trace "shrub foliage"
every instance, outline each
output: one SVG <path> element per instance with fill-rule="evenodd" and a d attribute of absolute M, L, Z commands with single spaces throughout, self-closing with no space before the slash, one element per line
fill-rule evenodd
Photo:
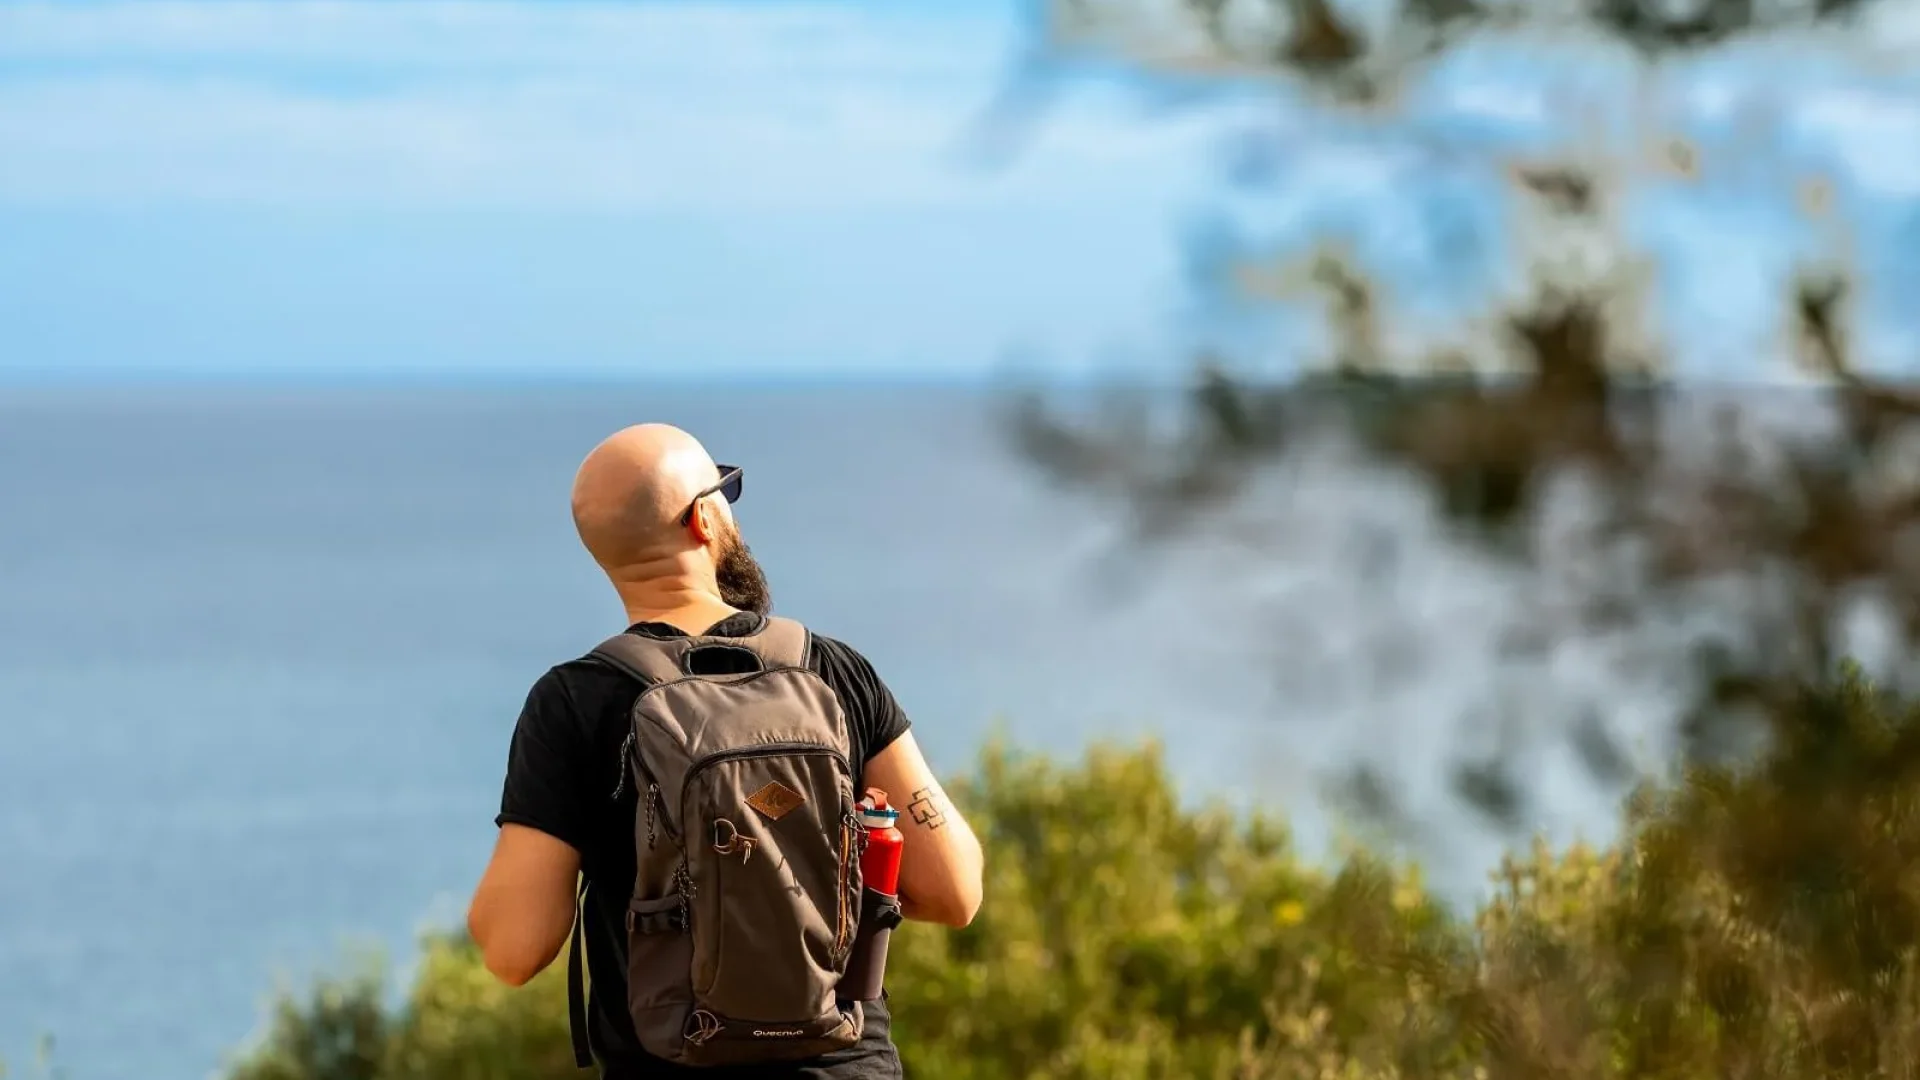
<path fill-rule="evenodd" d="M 1850 676 L 1786 711 L 1768 751 L 1742 765 L 1697 764 L 1677 784 L 1643 789 L 1631 803 L 1626 839 L 1613 850 L 1531 851 L 1507 860 L 1472 919 L 1446 909 L 1423 890 L 1415 873 L 1361 854 L 1325 871 L 1299 861 L 1275 819 L 1182 802 L 1155 747 L 1096 747 L 1071 766 L 993 744 L 956 793 L 976 819 L 989 853 L 988 900 L 976 924 L 959 933 L 912 925 L 898 936 L 890 981 L 901 1050 L 911 1076 L 944 1080 L 1157 1080 L 1183 1077 L 1258 1080 L 1385 1080 L 1389 1078 L 1882 1078 L 1920 1075 L 1920 801 L 1920 731 L 1910 710 Z M 378 974 L 361 972 L 279 1000 L 263 1039 L 232 1068 L 234 1080 L 553 1080 L 575 1077 L 566 1040 L 564 974 L 557 966 L 522 990 L 508 990 L 486 975 L 470 942 L 432 939 L 405 1003 L 389 1011 Z"/>

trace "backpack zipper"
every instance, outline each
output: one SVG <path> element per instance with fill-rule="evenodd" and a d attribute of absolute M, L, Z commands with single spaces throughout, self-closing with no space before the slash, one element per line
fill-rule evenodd
<path fill-rule="evenodd" d="M 647 842 L 650 849 L 654 846 L 656 837 L 656 826 L 659 820 L 658 810 L 661 809 L 660 786 L 657 780 L 640 755 L 637 746 L 629 759 L 638 773 L 646 782 Z M 681 843 L 681 833 L 675 822 L 669 820 L 666 825 L 668 835 L 677 843 Z"/>
<path fill-rule="evenodd" d="M 849 811 L 845 821 L 852 841 L 851 850 L 843 861 L 844 879 L 842 885 L 844 899 L 847 909 L 847 935 L 843 947 L 849 953 L 859 929 L 858 906 L 861 900 L 861 891 L 854 886 L 853 876 L 861 870 L 863 859 L 869 844 L 869 836 L 856 809 Z"/>
<path fill-rule="evenodd" d="M 619 753 L 620 772 L 616 786 L 611 797 L 615 802 L 620 799 L 626 788 L 631 766 L 635 759 L 636 733 L 630 728 L 621 745 Z"/>
<path fill-rule="evenodd" d="M 619 778 L 611 797 L 614 801 L 618 801 L 624 793 L 631 771 L 647 772 L 638 757 L 636 733 L 630 729 L 622 743 L 620 754 L 621 768 Z M 657 813 L 659 805 L 659 785 L 652 781 L 650 775 L 646 790 L 646 808 L 647 844 L 649 851 L 655 847 L 656 837 Z"/>
<path fill-rule="evenodd" d="M 649 850 L 655 849 L 656 835 L 657 814 L 659 799 L 659 790 L 657 784 L 649 783 L 646 796 L 646 831 L 647 846 Z"/>
<path fill-rule="evenodd" d="M 787 740 L 754 744 L 730 748 L 707 754 L 696 760 L 687 770 L 688 786 L 691 786 L 692 778 L 712 765 L 729 760 L 759 756 L 770 756 L 776 754 L 816 754 L 830 756 L 851 773 L 846 756 L 832 747 L 819 743 Z"/>
<path fill-rule="evenodd" d="M 837 921 L 834 947 L 836 954 L 842 952 L 850 942 L 849 925 L 851 921 L 850 910 L 851 874 L 854 820 L 850 814 L 842 818 L 841 827 L 840 861 L 837 884 Z"/>

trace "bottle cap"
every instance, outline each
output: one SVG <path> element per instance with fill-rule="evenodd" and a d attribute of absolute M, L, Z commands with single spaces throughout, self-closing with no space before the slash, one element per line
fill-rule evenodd
<path fill-rule="evenodd" d="M 860 812 L 860 820 L 863 825 L 873 828 L 888 828 L 895 824 L 899 815 L 898 811 L 890 809 L 880 809 L 863 807 Z"/>

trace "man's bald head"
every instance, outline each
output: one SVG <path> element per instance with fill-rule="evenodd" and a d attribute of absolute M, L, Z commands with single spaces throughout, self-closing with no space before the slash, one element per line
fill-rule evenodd
<path fill-rule="evenodd" d="M 573 516 L 581 541 L 599 565 L 610 571 L 668 557 L 686 549 L 692 541 L 679 520 L 697 494 L 718 481 L 717 467 L 705 448 L 689 433 L 667 424 L 644 424 L 627 428 L 607 438 L 588 454 L 576 474 L 572 496 Z"/>

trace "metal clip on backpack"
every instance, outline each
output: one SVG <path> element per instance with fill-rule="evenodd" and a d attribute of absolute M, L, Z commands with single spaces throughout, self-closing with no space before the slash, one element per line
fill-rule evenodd
<path fill-rule="evenodd" d="M 638 870 L 626 912 L 629 1012 L 645 1051 L 674 1064 L 708 1066 L 798 1060 L 849 1047 L 859 1040 L 865 1018 L 859 1003 L 839 1004 L 836 994 L 858 928 L 861 885 L 859 859 L 864 834 L 858 824 L 847 725 L 839 698 L 805 663 L 811 640 L 804 626 L 773 617 L 753 636 L 658 639 L 624 633 L 598 646 L 591 655 L 647 683 L 632 707 L 630 731 L 623 748 L 623 777 L 640 791 L 635 833 Z M 588 1067 L 576 929 L 571 965 L 576 1059 Z"/>

